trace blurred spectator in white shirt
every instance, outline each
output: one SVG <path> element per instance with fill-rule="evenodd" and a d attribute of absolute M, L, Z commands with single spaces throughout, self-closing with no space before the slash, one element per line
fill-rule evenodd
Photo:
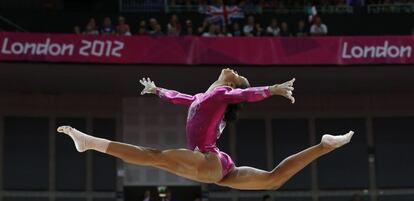
<path fill-rule="evenodd" d="M 314 20 L 314 22 L 310 29 L 310 34 L 313 35 L 327 35 L 328 31 L 328 29 L 326 25 L 321 22 L 321 18 L 318 16 L 316 16 Z"/>
<path fill-rule="evenodd" d="M 247 24 L 245 26 L 244 24 L 243 31 L 244 35 L 248 36 L 252 36 L 254 35 L 253 31 L 254 33 L 255 25 L 255 20 L 253 16 L 249 16 L 247 20 Z"/>
<path fill-rule="evenodd" d="M 181 32 L 181 25 L 179 21 L 178 16 L 174 14 L 173 16 L 172 14 L 170 21 L 167 25 L 167 31 L 168 35 L 173 36 L 179 36 Z"/>
<path fill-rule="evenodd" d="M 266 35 L 273 36 L 278 36 L 280 33 L 280 27 L 279 29 L 277 19 L 273 18 L 271 21 L 270 25 L 266 28 Z"/>

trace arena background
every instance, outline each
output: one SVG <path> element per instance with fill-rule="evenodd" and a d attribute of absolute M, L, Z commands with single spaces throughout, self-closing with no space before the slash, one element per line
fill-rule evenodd
<path fill-rule="evenodd" d="M 414 201 L 413 127 L 414 123 L 414 70 L 412 64 L 344 65 L 327 65 L 289 66 L 273 65 L 257 66 L 244 64 L 232 65 L 185 65 L 68 63 L 60 62 L 0 61 L 0 201 L 78 201 L 143 200 L 144 190 L 151 190 L 153 200 L 162 200 L 158 197 L 157 186 L 168 186 L 171 190 L 174 201 L 190 201 L 198 198 L 215 201 L 257 201 L 267 194 L 275 201 L 346 201 L 350 200 L 379 201 Z M 280 83 L 295 77 L 295 96 L 297 101 L 293 106 L 284 99 L 275 97 L 259 103 L 250 104 L 242 111 L 240 120 L 227 128 L 219 141 L 220 148 L 231 155 L 238 165 L 248 165 L 269 170 L 279 163 L 283 158 L 318 142 L 323 133 L 342 133 L 351 129 L 356 132 L 351 144 L 313 163 L 302 171 L 278 191 L 241 191 L 195 183 L 155 169 L 129 165 L 99 153 L 89 151 L 82 154 L 77 153 L 69 139 L 55 132 L 58 125 L 67 124 L 98 136 L 134 144 L 162 149 L 185 147 L 184 129 L 186 116 L 185 108 L 168 104 L 153 96 L 140 96 L 141 87 L 138 82 L 138 78 L 151 77 L 159 86 L 191 94 L 204 91 L 217 77 L 221 68 L 229 66 L 235 68 L 249 79 L 252 85 L 256 86 Z M 160 22 L 166 24 L 174 9 L 181 19 L 189 18 L 196 22 L 203 21 L 203 15 L 164 3 L 161 7 L 149 8 L 145 1 L 135 1 L 143 7 L 124 8 L 119 1 L 79 1 L 39 0 L 23 1 L 1 0 L 0 5 L 0 29 L 9 32 L 20 31 L 54 33 L 71 33 L 73 26 L 85 24 L 92 16 L 100 20 L 106 15 L 115 18 L 120 15 L 125 16 L 132 29 L 136 29 L 139 20 L 156 16 Z M 336 7 L 353 8 L 352 12 L 321 12 L 324 21 L 329 27 L 329 35 L 375 36 L 384 35 L 409 35 L 413 25 L 414 13 L 412 9 L 407 12 L 383 9 L 376 12 L 368 12 L 373 4 L 353 5 L 344 5 Z M 307 19 L 307 13 L 278 13 L 271 10 L 262 13 L 252 12 L 265 25 L 271 16 L 293 23 L 300 19 Z M 400 4 L 378 1 L 375 5 L 386 8 Z M 413 2 L 407 1 L 404 5 L 414 6 Z"/>

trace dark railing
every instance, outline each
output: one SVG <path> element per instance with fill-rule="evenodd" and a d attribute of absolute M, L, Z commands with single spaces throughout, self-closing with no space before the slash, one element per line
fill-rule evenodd
<path fill-rule="evenodd" d="M 166 5 L 167 1 L 165 0 L 119 0 L 119 7 L 121 12 L 164 12 Z"/>

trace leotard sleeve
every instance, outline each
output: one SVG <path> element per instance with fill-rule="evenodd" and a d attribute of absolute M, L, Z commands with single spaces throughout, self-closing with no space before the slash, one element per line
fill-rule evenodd
<path fill-rule="evenodd" d="M 157 88 L 156 92 L 156 96 L 157 95 L 162 99 L 173 104 L 180 105 L 184 105 L 189 107 L 191 104 L 195 99 L 195 97 L 191 95 L 184 94 L 173 90 L 170 90 L 162 88 Z"/>
<path fill-rule="evenodd" d="M 233 104 L 243 102 L 257 102 L 265 99 L 271 96 L 268 86 L 265 86 L 261 87 L 252 87 L 244 89 L 233 89 L 230 87 L 218 87 L 215 91 L 215 96 L 219 99 L 227 103 Z"/>

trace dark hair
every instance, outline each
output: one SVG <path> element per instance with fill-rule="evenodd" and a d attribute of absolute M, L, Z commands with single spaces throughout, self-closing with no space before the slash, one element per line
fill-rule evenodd
<path fill-rule="evenodd" d="M 237 104 L 230 104 L 228 105 L 224 116 L 224 120 L 226 123 L 230 123 L 235 122 L 238 118 L 238 112 L 242 109 L 245 104 L 246 103 L 239 103 Z M 246 83 L 239 85 L 234 88 L 239 88 L 244 89 L 250 87 L 250 85 L 249 83 Z"/>

